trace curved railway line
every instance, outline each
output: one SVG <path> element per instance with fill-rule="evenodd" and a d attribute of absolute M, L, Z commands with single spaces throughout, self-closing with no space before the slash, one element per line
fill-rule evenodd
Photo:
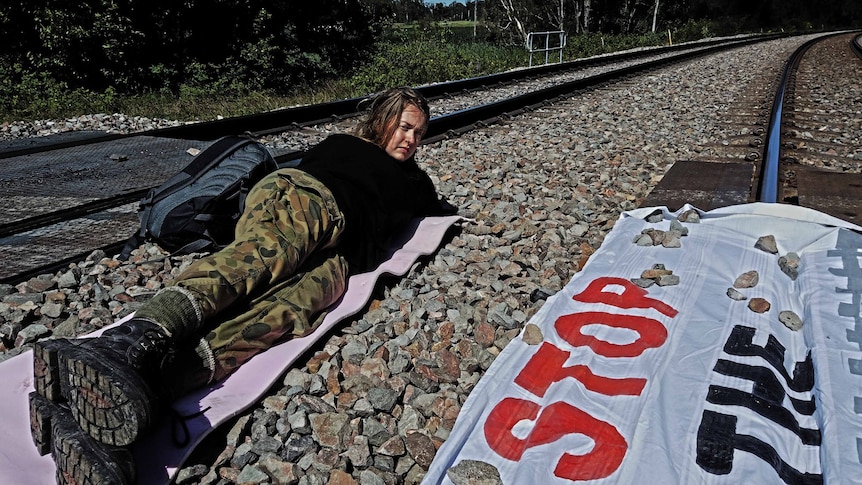
<path fill-rule="evenodd" d="M 766 159 L 776 160 L 776 199 L 779 203 L 809 205 L 854 222 L 855 206 L 825 205 L 831 199 L 815 176 L 832 178 L 841 197 L 850 189 L 862 163 L 862 100 L 858 97 L 862 60 L 850 47 L 860 39 L 850 32 L 754 40 L 704 54 L 665 60 L 641 70 L 637 65 L 685 53 L 689 46 L 667 53 L 643 52 L 650 57 L 609 60 L 576 69 L 482 88 L 481 84 L 436 97 L 433 130 L 419 158 L 445 197 L 477 222 L 461 226 L 436 254 L 375 295 L 366 310 L 320 341 L 268 395 L 208 437 L 185 463 L 177 483 L 233 481 L 247 468 L 264 467 L 254 451 L 277 441 L 285 470 L 314 483 L 326 483 L 329 470 L 342 470 L 361 483 L 416 484 L 427 469 L 411 450 L 398 457 L 379 443 L 415 430 L 428 439 L 428 456 L 448 435 L 466 399 L 494 360 L 550 296 L 579 270 L 615 224 L 620 212 L 640 206 L 692 203 L 703 209 L 761 199 Z M 188 149 L 206 147 L 219 132 L 202 128 L 227 125 L 198 123 L 196 136 L 166 136 L 164 131 L 131 134 L 75 133 L 9 143 L 0 160 L 2 250 L 6 282 L 26 280 L 0 301 L 0 360 L 22 353 L 34 339 L 87 334 L 131 310 L 193 258 L 164 258 L 152 246 L 131 265 L 96 257 L 81 261 L 90 250 L 124 239 L 135 229 L 137 194 L 167 178 L 191 159 Z M 303 123 L 274 123 L 255 132 L 287 164 L 308 144 L 352 125 L 352 99 L 341 115 L 316 114 Z M 317 447 L 311 428 L 291 418 L 330 408 L 351 418 L 351 432 L 362 433 L 366 449 Z M 372 385 L 399 395 L 392 411 L 362 408 Z M 555 87 L 563 77 L 574 84 L 542 98 L 534 92 Z M 780 119 L 775 121 L 774 100 L 779 89 L 784 93 Z M 778 156 L 767 155 L 767 146 L 778 146 Z M 769 138 L 775 131 L 783 137 L 776 143 Z"/>
<path fill-rule="evenodd" d="M 99 248 L 114 254 L 137 226 L 136 203 L 149 190 L 186 165 L 191 159 L 190 151 L 203 149 L 219 136 L 246 132 L 270 145 L 279 163 L 290 163 L 302 156 L 302 150 L 331 132 L 345 130 L 353 123 L 358 98 L 210 122 L 198 123 L 134 134 L 78 133 L 0 143 L 0 190 L 4 212 L 0 212 L 0 253 L 6 263 L 0 271 L 0 283 L 15 283 L 65 266 Z M 631 76 L 718 52 L 784 37 L 771 35 L 733 38 L 611 55 L 422 87 L 423 93 L 444 108 L 436 110 L 423 144 L 432 144 L 505 120 L 585 91 L 627 81 Z M 677 162 L 641 205 L 677 205 L 688 201 L 703 209 L 760 199 L 760 181 L 765 170 L 766 148 L 777 142 L 768 140 L 768 108 L 760 105 L 739 106 L 733 110 L 743 134 L 722 147 L 726 156 Z M 786 147 L 781 166 L 782 201 L 830 210 L 814 201 L 822 199 L 806 188 L 822 186 L 810 178 L 839 178 L 821 169 L 802 169 L 793 147 Z M 773 93 L 780 84 L 797 95 L 789 104 L 798 108 L 805 102 L 798 95 L 805 90 L 796 85 L 799 62 L 790 61 L 785 81 L 769 87 Z M 847 47 L 847 35 L 827 35 L 805 44 L 804 50 L 820 44 L 841 42 Z M 847 200 L 834 215 L 852 220 L 858 215 Z M 772 99 L 762 93 L 752 93 L 751 100 Z M 856 181 L 838 185 L 840 190 L 852 190 Z M 802 121 L 804 109 L 793 114 L 794 123 Z M 858 49 L 859 37 L 850 43 Z"/>
<path fill-rule="evenodd" d="M 852 160 L 862 158 L 862 142 L 858 95 L 835 84 L 836 79 L 859 79 L 861 71 L 859 59 L 853 59 L 853 52 L 859 53 L 860 36 L 832 35 L 808 40 L 789 58 L 781 75 L 772 88 L 771 106 L 754 105 L 735 109 L 750 124 L 739 146 L 741 150 L 750 150 L 744 156 L 726 160 L 691 160 L 677 162 L 642 205 L 667 205 L 674 209 L 687 202 L 705 210 L 732 204 L 750 202 L 778 202 L 806 206 L 855 223 L 862 220 L 860 164 Z M 817 107 L 824 96 L 844 99 L 844 111 L 822 111 Z M 839 73 L 826 78 L 820 76 L 822 72 Z M 753 94 L 752 100 L 762 95 Z"/>

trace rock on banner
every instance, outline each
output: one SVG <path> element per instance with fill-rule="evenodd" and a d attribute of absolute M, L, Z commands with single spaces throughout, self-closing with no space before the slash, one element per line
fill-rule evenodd
<path fill-rule="evenodd" d="M 808 209 L 761 203 L 722 208 L 701 214 L 699 223 L 682 223 L 687 232 L 677 248 L 634 243 L 645 230 L 667 231 L 688 206 L 673 214 L 663 208 L 640 209 L 623 214 L 602 245 L 582 270 L 532 318 L 530 339 L 524 331 L 503 350 L 469 396 L 449 437 L 438 451 L 423 484 L 451 484 L 449 469 L 469 460 L 493 465 L 504 484 L 701 484 L 862 483 L 862 235 L 862 228 Z M 680 281 L 643 287 L 632 282 L 648 269 L 663 268 Z M 740 274 L 757 271 L 756 285 L 736 290 L 747 299 L 731 299 L 729 290 Z M 778 261 L 789 253 L 799 254 L 798 277 L 782 270 Z M 757 239 L 770 234 L 777 240 L 777 254 L 754 247 Z M 785 312 L 792 312 L 803 320 L 801 330 L 784 323 Z M 748 306 L 753 299 L 761 303 L 756 312 Z M 659 210 L 661 221 L 649 216 Z"/>

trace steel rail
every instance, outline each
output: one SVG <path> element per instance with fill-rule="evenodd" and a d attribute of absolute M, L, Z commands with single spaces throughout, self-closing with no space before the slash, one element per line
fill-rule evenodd
<path fill-rule="evenodd" d="M 805 53 L 815 44 L 830 37 L 841 34 L 833 33 L 812 39 L 799 46 L 785 64 L 776 92 L 771 109 L 762 156 L 760 165 L 756 195 L 756 200 L 762 202 L 773 203 L 777 202 L 779 190 L 779 163 L 781 148 L 781 138 L 782 116 L 786 95 L 790 86 L 790 80 L 794 76 Z"/>
<path fill-rule="evenodd" d="M 439 116 L 431 120 L 423 143 L 433 143 L 447 136 L 454 136 L 476 128 L 479 125 L 485 125 L 499 122 L 502 118 L 514 116 L 545 105 L 552 100 L 586 89 L 594 87 L 641 72 L 711 54 L 720 51 L 752 44 L 761 41 L 758 39 L 747 39 L 731 45 L 714 45 L 701 50 L 693 51 L 617 69 L 603 73 L 549 87 L 503 100 Z"/>
<path fill-rule="evenodd" d="M 139 202 L 151 189 L 143 189 L 104 199 L 100 199 L 88 202 L 66 209 L 59 210 L 27 218 L 10 223 L 0 224 L 0 239 L 50 225 L 83 217 L 109 209 L 132 203 Z"/>
<path fill-rule="evenodd" d="M 614 70 L 532 92 L 500 101 L 462 110 L 433 118 L 429 121 L 429 127 L 422 144 L 434 143 L 446 137 L 455 136 L 473 129 L 478 125 L 498 122 L 501 118 L 513 116 L 544 105 L 552 100 L 579 90 L 585 89 L 615 80 L 642 71 L 651 69 L 674 62 L 679 62 L 695 57 L 706 55 L 717 51 L 762 41 L 762 37 L 753 37 L 731 43 L 711 43 L 709 47 Z M 77 207 L 49 213 L 13 222 L 0 224 L 0 238 L 24 232 L 53 223 L 78 217 L 82 217 L 111 207 L 115 207 L 139 200 L 150 188 L 146 188 L 121 196 L 97 200 Z M 276 160 L 281 168 L 294 165 L 304 156 L 304 151 L 293 151 L 276 155 Z M 354 104 L 359 100 L 345 100 L 335 103 L 329 103 L 328 106 Z M 144 132 L 121 136 L 143 136 Z M 268 119 L 269 114 L 260 115 Z M 83 140 L 92 140 L 86 136 Z M 159 133 L 165 130 L 154 130 Z M 320 109 L 320 104 L 314 109 Z M 204 124 L 192 125 L 198 127 Z"/>
<path fill-rule="evenodd" d="M 28 140 L 26 146 L 10 147 L 0 152 L 0 159 L 8 158 L 57 149 L 67 148 L 143 135 L 170 138 L 201 140 L 214 140 L 222 136 L 246 133 L 259 136 L 280 132 L 293 127 L 298 127 L 349 118 L 359 114 L 358 105 L 365 97 L 359 97 L 310 105 L 291 107 L 258 114 L 240 116 L 126 134 L 91 134 L 80 136 L 68 136 L 53 140 Z M 755 41 L 760 42 L 782 37 L 789 34 L 759 34 L 735 39 L 721 39 L 612 54 L 535 67 L 417 87 L 422 94 L 431 100 L 459 93 L 544 76 L 615 62 L 682 50 L 724 45 L 729 46 Z"/>
<path fill-rule="evenodd" d="M 862 59 L 862 34 L 858 34 L 860 35 L 855 36 L 851 42 L 850 41 L 850 46 L 853 51 L 858 58 Z"/>
<path fill-rule="evenodd" d="M 9 284 L 14 285 L 26 281 L 31 278 L 39 275 L 55 273 L 69 268 L 70 264 L 82 262 L 95 251 L 102 251 L 107 255 L 114 255 L 120 253 L 125 246 L 126 240 L 123 241 L 113 242 L 90 249 L 86 252 L 73 254 L 67 256 L 57 261 L 41 265 L 34 266 L 25 272 L 7 277 L 0 278 L 0 284 Z"/>
<path fill-rule="evenodd" d="M 432 99 L 446 96 L 461 92 L 486 88 L 491 85 L 508 83 L 534 77 L 546 76 L 563 72 L 610 63 L 640 58 L 646 56 L 683 50 L 754 40 L 765 41 L 788 36 L 788 34 L 756 34 L 758 35 L 745 36 L 734 39 L 721 39 L 659 47 L 650 49 L 630 51 L 569 61 L 560 63 L 538 66 L 477 77 L 456 81 L 427 85 L 418 88 L 423 95 Z"/>
<path fill-rule="evenodd" d="M 751 37 L 731 43 L 712 43 L 705 48 L 617 69 L 556 85 L 499 101 L 464 109 L 432 118 L 421 144 L 435 143 L 445 138 L 460 135 L 477 127 L 496 123 L 504 118 L 518 115 L 545 105 L 555 99 L 577 91 L 593 87 L 637 73 L 725 50 L 764 41 L 763 37 Z M 294 151 L 277 156 L 276 160 L 280 166 L 294 163 L 303 156 L 304 151 Z"/>
<path fill-rule="evenodd" d="M 443 139 L 460 135 L 478 127 L 500 122 L 504 119 L 547 105 L 555 100 L 578 91 L 599 86 L 638 73 L 643 72 L 667 65 L 754 43 L 761 42 L 763 38 L 749 38 L 729 44 L 723 43 L 712 45 L 703 49 L 687 52 L 618 69 L 525 94 L 504 100 L 435 117 L 430 120 L 428 130 L 422 144 L 436 143 Z M 17 275 L 0 278 L 0 283 L 16 283 L 37 275 L 62 269 L 71 262 L 83 260 L 92 250 L 84 253 L 71 255 L 59 262 L 39 266 Z M 283 167 L 296 164 L 304 154 L 302 150 L 278 155 L 275 160 Z M 48 214 L 27 220 L 28 228 L 40 221 L 48 222 L 57 220 L 54 216 Z M 125 241 L 113 242 L 96 249 L 102 249 L 109 253 L 119 251 Z M 15 234 L 21 232 L 19 228 L 0 226 L 0 232 Z M 93 211 L 102 201 L 94 201 L 90 208 L 80 209 L 84 211 Z M 345 100 L 338 103 L 353 102 Z M 201 123 L 193 126 L 205 125 Z"/>

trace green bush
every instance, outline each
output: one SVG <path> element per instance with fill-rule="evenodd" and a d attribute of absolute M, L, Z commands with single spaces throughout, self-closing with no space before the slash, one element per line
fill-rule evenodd
<path fill-rule="evenodd" d="M 368 56 L 380 36 L 389 8 L 385 3 L 368 4 L 362 0 L 316 0 L 312 2 L 296 2 L 288 0 L 221 0 L 214 2 L 173 2 L 169 0 L 94 0 L 83 2 L 59 2 L 55 0 L 13 1 L 0 10 L 0 42 L 4 47 L 2 55 L 7 62 L 66 85 L 71 90 L 82 89 L 100 92 L 110 87 L 126 95 L 167 89 L 177 93 L 182 85 L 213 89 L 289 91 L 292 86 L 328 78 L 351 69 Z"/>
<path fill-rule="evenodd" d="M 715 28 L 712 22 L 705 20 L 689 20 L 679 27 L 673 30 L 674 42 L 677 43 L 687 42 L 716 36 L 714 35 Z"/>
<path fill-rule="evenodd" d="M 369 59 L 352 70 L 338 70 L 324 58 L 332 54 L 278 48 L 272 39 L 263 35 L 255 42 L 246 44 L 234 55 L 217 61 L 189 59 L 183 63 L 153 63 L 143 77 L 155 79 L 183 79 L 175 85 L 159 83 L 130 95 L 112 86 L 98 91 L 72 86 L 46 69 L 35 71 L 0 55 L 0 120 L 63 118 L 82 113 L 119 112 L 132 115 L 179 119 L 211 119 L 216 116 L 233 116 L 263 111 L 287 105 L 321 102 L 364 95 L 397 85 L 413 86 L 481 76 L 527 66 L 529 54 L 523 46 L 490 40 L 494 34 L 480 25 L 474 38 L 471 24 L 436 24 L 429 22 L 418 22 L 407 25 L 394 25 L 387 30 L 383 41 L 377 43 Z M 667 44 L 667 32 L 634 35 L 588 33 L 568 36 L 563 58 L 570 60 L 639 47 Z M 674 31 L 675 43 L 717 34 L 722 27 L 706 21 L 690 21 Z M 291 77 L 273 75 L 291 70 Z M 280 80 L 280 84 L 273 84 L 272 79 Z"/>
<path fill-rule="evenodd" d="M 378 49 L 369 63 L 355 71 L 348 79 L 347 84 L 353 92 L 359 95 L 378 91 L 392 86 L 407 85 L 415 86 L 430 83 L 475 77 L 526 65 L 527 54 L 523 48 L 500 47 L 482 43 L 459 43 L 449 44 L 426 38 L 418 40 L 398 42 L 385 42 L 379 45 Z"/>
<path fill-rule="evenodd" d="M 617 34 L 585 33 L 567 37 L 567 43 L 564 53 L 564 60 L 571 60 L 588 57 L 641 47 L 646 47 L 666 45 L 667 41 L 666 33 L 631 34 L 627 35 Z"/>
<path fill-rule="evenodd" d="M 81 90 L 71 90 L 64 82 L 56 80 L 42 72 L 34 73 L 26 72 L 18 63 L 10 66 L 0 66 L 0 109 L 5 113 L 13 113 L 22 118 L 54 117 L 66 111 L 82 99 L 93 98 L 93 93 Z"/>

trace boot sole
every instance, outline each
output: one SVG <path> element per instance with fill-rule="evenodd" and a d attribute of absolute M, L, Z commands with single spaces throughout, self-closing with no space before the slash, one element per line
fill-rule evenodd
<path fill-rule="evenodd" d="M 136 440 L 155 420 L 153 409 L 146 404 L 153 403 L 153 395 L 146 383 L 138 374 L 121 363 L 92 352 L 80 345 L 87 340 L 72 340 L 58 339 L 39 342 L 34 346 L 34 385 L 36 394 L 55 404 L 68 404 L 75 419 L 81 428 L 97 441 L 114 446 L 127 446 Z M 40 423 L 37 412 L 36 417 L 31 415 L 31 426 L 37 447 L 44 454 L 45 446 L 38 443 L 44 442 L 45 429 L 50 429 Z M 31 410 L 39 404 L 31 400 Z M 37 433 L 43 437 L 37 440 Z"/>
<path fill-rule="evenodd" d="M 154 395 L 144 379 L 135 371 L 122 363 L 90 351 L 85 347 L 66 345 L 59 349 L 58 358 L 60 371 L 69 384 L 61 387 L 62 394 L 68 401 L 72 414 L 80 427 L 96 440 L 109 445 L 118 446 L 126 446 L 132 443 L 151 426 L 155 419 Z"/>
<path fill-rule="evenodd" d="M 45 449 L 51 452 L 56 465 L 56 478 L 58 484 L 92 485 L 101 484 L 131 485 L 134 481 L 135 473 L 133 454 L 127 449 L 110 446 L 96 441 L 80 428 L 68 408 L 54 403 L 34 391 L 30 395 L 31 417 L 31 431 L 39 449 Z M 38 431 L 32 428 L 34 422 L 38 423 Z"/>
<path fill-rule="evenodd" d="M 43 456 L 51 452 L 51 424 L 53 412 L 52 406 L 57 406 L 36 391 L 29 393 L 29 411 L 31 436 L 40 456 Z"/>
<path fill-rule="evenodd" d="M 67 345 L 78 345 L 84 340 L 43 340 L 35 343 L 33 351 L 34 379 L 35 392 L 52 402 L 61 403 L 65 402 L 65 398 L 61 389 L 63 380 L 61 378 L 59 360 L 59 350 Z"/>

